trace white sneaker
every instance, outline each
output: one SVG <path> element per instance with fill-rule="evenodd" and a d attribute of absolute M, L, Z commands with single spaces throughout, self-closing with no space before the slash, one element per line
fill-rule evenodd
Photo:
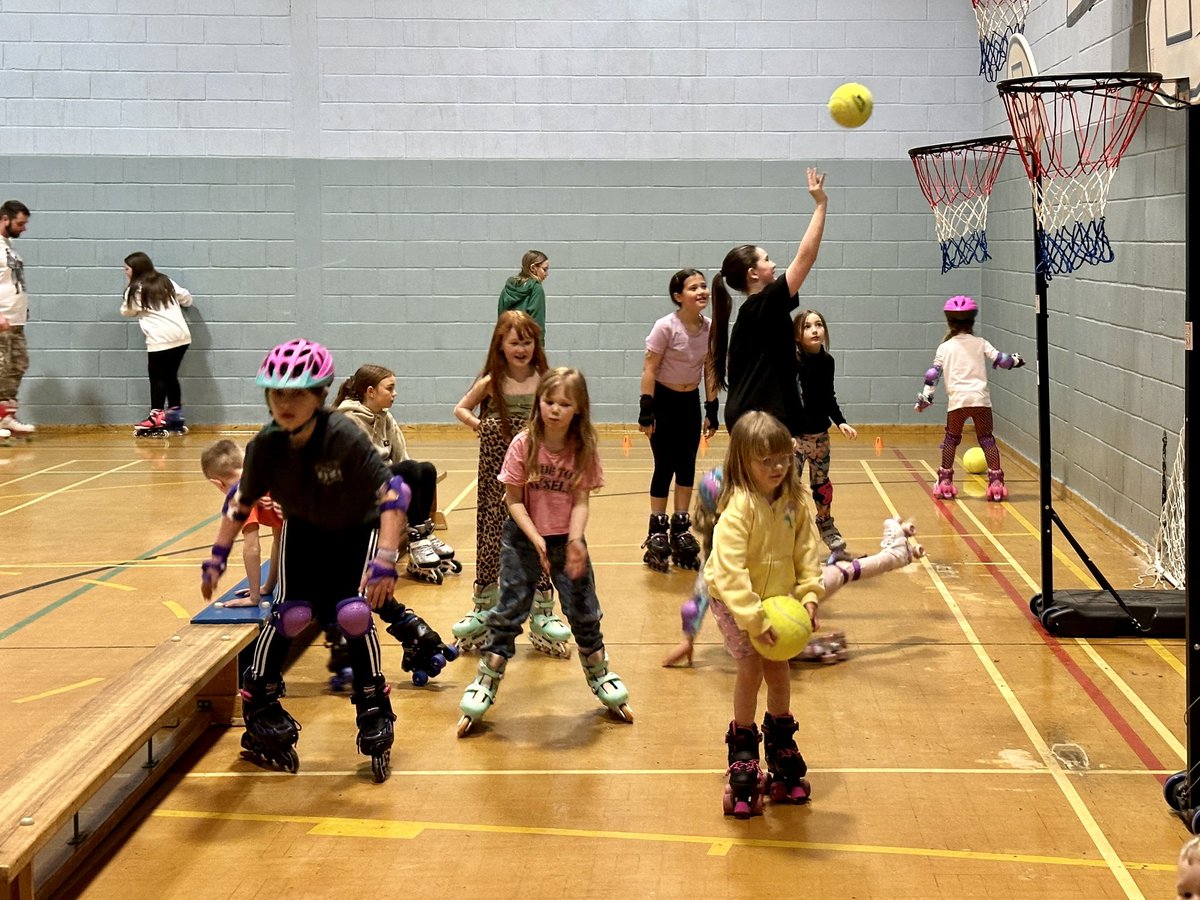
<path fill-rule="evenodd" d="M 32 434 L 36 432 L 35 426 L 19 422 L 13 415 L 9 415 L 0 420 L 0 429 L 8 432 L 13 435 L 24 436 Z"/>

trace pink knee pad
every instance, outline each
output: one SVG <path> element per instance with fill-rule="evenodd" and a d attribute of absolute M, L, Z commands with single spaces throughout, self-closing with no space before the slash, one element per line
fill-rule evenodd
<path fill-rule="evenodd" d="M 306 628 L 313 618 L 312 609 L 309 603 L 301 601 L 285 601 L 274 611 L 275 628 L 288 638 L 292 639 L 296 637 Z"/>
<path fill-rule="evenodd" d="M 372 615 L 370 606 L 360 597 L 352 597 L 339 602 L 336 608 L 336 620 L 347 638 L 357 638 L 366 635 L 372 626 Z"/>

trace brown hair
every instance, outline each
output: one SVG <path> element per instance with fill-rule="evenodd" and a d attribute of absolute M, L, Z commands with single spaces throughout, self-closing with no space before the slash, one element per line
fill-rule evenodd
<path fill-rule="evenodd" d="M 976 311 L 964 313 L 946 312 L 947 329 L 943 342 L 961 333 L 972 334 L 976 318 Z"/>
<path fill-rule="evenodd" d="M 543 251 L 531 249 L 527 251 L 522 258 L 520 271 L 514 276 L 518 282 L 524 282 L 529 280 L 534 277 L 532 271 L 533 267 L 542 263 L 548 260 L 548 256 Z"/>
<path fill-rule="evenodd" d="M 175 293 L 173 285 L 169 278 L 156 270 L 150 257 L 145 253 L 138 251 L 128 255 L 123 263 L 131 269 L 130 281 L 126 294 L 132 305 L 145 309 L 154 310 L 163 309 L 175 301 Z"/>
<path fill-rule="evenodd" d="M 340 387 L 333 405 L 336 409 L 346 399 L 362 401 L 368 389 L 378 386 L 385 379 L 394 375 L 393 371 L 385 367 L 374 364 L 366 364 L 359 367 L 351 377 L 346 379 Z"/>
<path fill-rule="evenodd" d="M 728 389 L 726 370 L 729 322 L 732 311 L 732 298 L 726 286 L 726 282 L 739 292 L 745 293 L 747 286 L 747 272 L 756 264 L 758 247 L 746 243 L 730 250 L 723 261 L 720 272 L 713 278 L 711 291 L 713 315 L 710 333 L 710 353 L 719 388 Z"/>
<path fill-rule="evenodd" d="M 521 339 L 532 340 L 534 348 L 531 365 L 540 376 L 548 370 L 548 364 L 540 339 L 541 330 L 535 321 L 526 313 L 511 309 L 499 315 L 490 343 L 484 367 L 479 376 L 490 376 L 490 395 L 480 405 L 481 416 L 490 409 L 495 411 L 500 420 L 502 435 L 505 441 L 511 440 L 512 432 L 509 422 L 508 408 L 503 395 L 503 381 L 509 364 L 503 350 L 503 343 L 509 332 L 515 330 Z"/>
<path fill-rule="evenodd" d="M 560 387 L 576 405 L 576 411 L 567 430 L 567 447 L 574 447 L 574 460 L 575 478 L 572 483 L 572 489 L 576 489 L 592 468 L 597 456 L 598 437 L 590 418 L 590 403 L 587 384 L 581 371 L 569 367 L 558 367 L 545 373 L 537 389 L 534 408 L 527 429 L 529 436 L 525 462 L 526 482 L 536 482 L 540 476 L 537 464 L 538 452 L 545 439 L 545 427 L 540 410 L 540 400 Z"/>

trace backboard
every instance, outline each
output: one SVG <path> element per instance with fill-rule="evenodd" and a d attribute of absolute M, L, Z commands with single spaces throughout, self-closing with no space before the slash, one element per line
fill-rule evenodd
<path fill-rule="evenodd" d="M 1186 92 L 1180 98 L 1194 105 L 1200 102 L 1200 4 L 1200 0 L 1147 0 L 1146 28 L 1149 69 L 1162 74 L 1164 79 L 1163 91 L 1175 95 L 1171 82 L 1183 78 L 1189 79 Z"/>

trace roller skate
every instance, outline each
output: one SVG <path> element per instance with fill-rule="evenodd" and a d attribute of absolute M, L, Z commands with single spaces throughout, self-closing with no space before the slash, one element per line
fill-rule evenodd
<path fill-rule="evenodd" d="M 821 538 L 830 551 L 827 562 L 843 562 L 852 561 L 855 557 L 847 548 L 846 544 L 832 517 L 827 515 L 817 517 L 815 522 L 818 527 Z"/>
<path fill-rule="evenodd" d="M 409 542 L 408 547 L 409 559 L 407 564 L 406 573 L 411 577 L 417 580 L 439 585 L 443 583 L 443 574 L 441 566 L 441 560 L 431 543 L 423 536 L 418 528 L 410 527 L 408 531 Z"/>
<path fill-rule="evenodd" d="M 390 776 L 390 752 L 394 739 L 394 722 L 396 718 L 392 710 L 389 694 L 390 688 L 381 676 L 361 691 L 356 691 L 351 698 L 357 710 L 356 720 L 358 729 L 357 744 L 359 752 L 371 758 L 374 781 L 381 784 Z"/>
<path fill-rule="evenodd" d="M 728 780 L 723 793 L 723 813 L 743 820 L 763 813 L 763 795 L 766 789 L 767 777 L 760 767 L 759 754 L 760 735 L 756 725 L 740 726 L 732 720 L 725 738 L 728 748 Z"/>
<path fill-rule="evenodd" d="M 182 407 L 176 406 L 167 409 L 164 414 L 163 419 L 163 428 L 168 434 L 181 435 L 186 435 L 188 431 Z"/>
<path fill-rule="evenodd" d="M 535 649 L 552 657 L 565 659 L 570 657 L 571 649 L 568 643 L 571 637 L 570 628 L 555 614 L 552 595 L 536 590 L 534 597 L 532 613 L 529 620 L 530 624 L 529 640 Z"/>
<path fill-rule="evenodd" d="M 13 437 L 22 438 L 28 438 L 37 432 L 36 426 L 21 422 L 16 418 L 17 402 L 14 398 L 10 400 L 0 401 L 0 439 L 5 439 Z"/>
<path fill-rule="evenodd" d="M 335 624 L 330 624 L 325 627 L 325 646 L 330 650 L 330 657 L 327 663 L 327 667 L 331 674 L 329 681 L 330 689 L 335 692 L 341 692 L 351 685 L 353 678 L 353 671 L 350 664 L 350 656 L 347 641 L 339 626 Z"/>
<path fill-rule="evenodd" d="M 159 409 L 152 409 L 146 418 L 134 426 L 134 436 L 139 437 L 161 437 L 166 435 L 164 410 Z"/>
<path fill-rule="evenodd" d="M 589 687 L 605 707 L 627 722 L 633 722 L 633 712 L 627 704 L 628 692 L 624 684 L 616 674 L 609 671 L 607 654 L 602 646 L 585 657 L 581 650 L 579 658 Z"/>
<path fill-rule="evenodd" d="M 461 573 L 463 569 L 462 563 L 455 559 L 455 549 L 434 535 L 434 524 L 432 520 L 427 520 L 423 524 L 416 526 L 414 530 L 429 544 L 439 559 L 439 567 L 443 575 L 452 574 L 456 575 Z"/>
<path fill-rule="evenodd" d="M 457 726 L 457 737 L 464 737 L 474 725 L 478 723 L 493 704 L 508 661 L 499 654 L 492 653 L 481 656 L 475 678 L 467 687 L 460 703 L 461 717 Z"/>
<path fill-rule="evenodd" d="M 989 481 L 986 493 L 986 497 L 987 501 L 1000 502 L 1008 499 L 1008 492 L 1004 480 L 1004 473 L 1002 469 L 988 469 L 987 475 Z"/>
<path fill-rule="evenodd" d="M 644 563 L 655 571 L 668 572 L 668 561 L 671 555 L 671 543 L 669 535 L 669 520 L 665 513 L 652 513 L 649 518 L 649 528 L 647 537 L 640 547 L 646 550 L 643 559 Z"/>
<path fill-rule="evenodd" d="M 425 685 L 430 679 L 438 676 L 447 663 L 459 657 L 458 651 L 453 645 L 447 646 L 436 632 L 421 618 L 397 602 L 398 611 L 397 616 L 386 629 L 405 648 L 402 663 L 403 671 L 412 673 L 413 684 L 419 687 Z M 384 621 L 394 618 L 390 613 Z M 386 614 L 381 610 L 381 618 Z"/>
<path fill-rule="evenodd" d="M 243 713 L 246 729 L 241 738 L 241 745 L 247 758 L 262 765 L 277 767 L 291 773 L 298 772 L 299 761 L 295 748 L 301 726 L 282 706 L 279 701 L 285 694 L 284 681 L 269 683 L 252 677 L 251 670 L 247 669 L 243 677 L 245 687 L 240 690 L 243 701 Z"/>
<path fill-rule="evenodd" d="M 790 715 L 776 717 L 766 712 L 762 731 L 768 770 L 770 798 L 775 802 L 806 803 L 811 797 L 811 787 L 806 777 L 807 767 L 794 739 L 798 726 L 794 718 Z"/>
<path fill-rule="evenodd" d="M 456 640 L 456 647 L 461 652 L 477 649 L 483 645 L 487 638 L 488 630 L 488 614 L 498 601 L 498 584 L 494 583 L 482 587 L 476 582 L 472 598 L 473 609 L 452 626 L 452 632 Z"/>
<path fill-rule="evenodd" d="M 673 514 L 670 520 L 670 529 L 669 536 L 671 551 L 671 561 L 677 568 L 696 570 L 700 569 L 700 545 L 690 531 L 691 523 L 689 515 L 685 510 Z"/>
<path fill-rule="evenodd" d="M 897 567 L 902 567 L 909 564 L 915 559 L 923 558 L 925 554 L 923 546 L 911 539 L 917 530 L 915 524 L 910 520 L 902 520 L 898 518 L 891 518 L 884 521 L 884 529 L 880 546 L 883 551 L 892 555 L 899 563 Z"/>
<path fill-rule="evenodd" d="M 953 469 L 943 467 L 938 469 L 938 480 L 932 492 L 933 499 L 954 499 L 957 494 L 957 489 L 953 483 Z"/>
<path fill-rule="evenodd" d="M 845 634 L 841 632 L 831 632 L 827 634 L 815 635 L 811 638 L 803 651 L 792 659 L 796 661 L 834 664 L 845 660 L 848 655 L 848 644 Z"/>

